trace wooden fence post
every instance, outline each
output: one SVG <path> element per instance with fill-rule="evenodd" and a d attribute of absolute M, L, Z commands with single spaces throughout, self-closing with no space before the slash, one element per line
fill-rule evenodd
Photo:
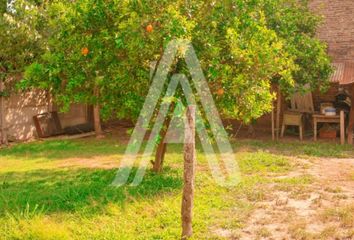
<path fill-rule="evenodd" d="M 352 85 L 352 89 L 351 93 L 352 97 L 352 104 L 350 112 L 349 122 L 348 131 L 348 144 L 353 144 L 353 136 L 354 120 L 354 100 L 353 102 L 354 98 L 354 82 Z"/>
<path fill-rule="evenodd" d="M 281 108 L 282 96 L 280 86 L 278 86 L 277 99 L 277 103 L 276 120 L 276 140 L 279 140 L 280 132 L 280 120 Z"/>
<path fill-rule="evenodd" d="M 275 115 L 274 105 L 274 101 L 272 101 L 272 105 L 271 120 L 271 124 L 272 136 L 272 140 L 275 141 L 275 125 L 274 121 Z"/>
<path fill-rule="evenodd" d="M 343 110 L 341 110 L 340 113 L 340 139 L 341 145 L 344 145 L 345 143 L 345 115 Z"/>
<path fill-rule="evenodd" d="M 184 146 L 184 184 L 182 200 L 182 207 L 181 211 L 182 221 L 182 239 L 186 239 L 192 236 L 193 231 L 192 228 L 192 216 L 194 193 L 194 186 L 195 164 L 196 153 L 195 150 L 195 106 L 189 106 L 187 110 L 186 117 L 185 131 Z"/>

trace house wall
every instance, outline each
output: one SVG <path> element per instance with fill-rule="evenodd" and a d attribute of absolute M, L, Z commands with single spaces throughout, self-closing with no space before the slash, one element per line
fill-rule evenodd
<path fill-rule="evenodd" d="M 63 128 L 76 125 L 81 124 L 88 122 L 90 118 L 88 110 L 88 108 L 86 105 L 78 104 L 72 104 L 69 111 L 64 113 L 59 112 L 58 114 L 61 124 L 62 128 Z"/>
<path fill-rule="evenodd" d="M 7 129 L 7 133 L 10 140 L 27 140 L 36 136 L 36 130 L 33 121 L 32 117 L 35 115 L 49 111 L 48 110 L 49 102 L 48 102 L 46 94 L 44 91 L 32 91 L 21 94 L 13 95 L 5 100 L 5 126 Z"/>
<path fill-rule="evenodd" d="M 310 4 L 310 8 L 315 12 L 323 17 L 323 22 L 318 30 L 317 36 L 322 40 L 326 42 L 328 46 L 328 53 L 334 63 L 350 62 L 354 61 L 354 0 L 311 0 Z M 329 102 L 334 101 L 339 87 L 339 83 L 332 83 L 330 89 L 324 94 L 317 92 L 314 93 L 314 102 L 315 106 L 323 102 Z M 345 86 L 350 92 L 351 87 Z"/>
<path fill-rule="evenodd" d="M 33 116 L 43 113 L 55 110 L 45 91 L 34 90 L 20 94 L 12 95 L 8 98 L 5 99 L 5 106 L 4 110 L 5 120 L 5 127 L 9 140 L 16 141 L 22 141 L 31 139 L 37 137 L 37 133 L 33 121 Z M 87 105 L 73 104 L 68 113 L 59 113 L 59 118 L 63 128 L 88 122 L 89 117 Z"/>
<path fill-rule="evenodd" d="M 323 17 L 323 21 L 318 30 L 317 34 L 318 38 L 326 42 L 328 47 L 328 53 L 332 59 L 332 62 L 338 63 L 354 61 L 354 0 L 311 0 L 310 7 L 313 11 Z M 337 83 L 332 83 L 328 91 L 324 94 L 317 91 L 313 93 L 315 107 L 319 105 L 322 102 L 333 102 L 338 92 L 339 84 Z M 350 92 L 351 87 L 346 86 Z"/>
<path fill-rule="evenodd" d="M 310 4 L 311 9 L 322 16 L 323 16 L 323 23 L 318 31 L 318 37 L 326 42 L 327 41 L 329 54 L 332 58 L 334 62 L 350 61 L 354 61 L 354 0 L 312 0 Z"/>
<path fill-rule="evenodd" d="M 309 5 L 312 10 L 323 17 L 323 21 L 317 32 L 318 38 L 326 42 L 328 46 L 328 53 L 332 59 L 333 62 L 339 62 L 354 61 L 354 0 L 311 0 Z M 337 83 L 331 83 L 329 90 L 325 93 L 321 93 L 317 91 L 313 93 L 313 97 L 315 110 L 319 111 L 320 102 L 333 102 L 338 92 L 339 84 Z M 269 113 L 258 119 L 254 129 L 269 131 L 271 130 L 271 116 Z M 283 98 L 282 111 L 286 108 L 286 102 Z"/>

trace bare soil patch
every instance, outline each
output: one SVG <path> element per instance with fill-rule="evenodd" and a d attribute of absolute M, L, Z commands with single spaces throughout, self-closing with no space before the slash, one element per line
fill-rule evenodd
<path fill-rule="evenodd" d="M 283 176 L 278 176 L 274 179 L 274 183 L 269 183 L 264 186 L 267 197 L 265 201 L 255 202 L 255 209 L 238 234 L 229 238 L 234 239 L 345 239 L 354 239 L 354 181 L 353 177 L 354 169 L 354 159 L 318 158 L 316 159 L 297 159 L 298 164 L 295 170 Z"/>

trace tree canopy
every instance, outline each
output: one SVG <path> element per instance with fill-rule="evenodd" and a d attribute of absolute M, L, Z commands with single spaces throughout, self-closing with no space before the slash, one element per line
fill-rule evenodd
<path fill-rule="evenodd" d="M 58 103 L 66 110 L 71 103 L 86 103 L 101 106 L 101 116 L 108 118 L 113 116 L 134 118 L 138 116 L 151 82 L 150 75 L 151 62 L 159 61 L 166 45 L 172 39 L 188 39 L 192 42 L 220 112 L 226 117 L 236 118 L 247 123 L 270 111 L 275 94 L 270 90 L 273 83 L 279 84 L 284 92 L 289 93 L 301 90 L 307 84 L 313 89 L 326 87 L 331 70 L 329 58 L 326 53 L 326 45 L 314 36 L 321 19 L 312 13 L 307 6 L 307 1 L 297 0 L 227 0 L 221 1 L 173 0 L 152 1 L 134 0 L 82 0 L 72 1 L 66 0 L 46 2 L 41 4 L 41 24 L 35 26 L 41 28 L 45 42 L 45 51 L 27 68 L 22 87 L 38 87 L 50 90 Z M 182 72 L 186 70 L 182 58 L 176 60 L 176 66 L 171 72 Z"/>

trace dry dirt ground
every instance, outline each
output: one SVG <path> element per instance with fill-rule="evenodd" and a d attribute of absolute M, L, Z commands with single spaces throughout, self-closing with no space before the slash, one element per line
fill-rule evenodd
<path fill-rule="evenodd" d="M 316 159 L 294 159 L 297 163 L 294 171 L 291 172 L 284 176 L 276 176 L 274 181 L 264 185 L 266 194 L 262 201 L 255 203 L 255 207 L 244 226 L 238 233 L 237 237 L 229 237 L 233 239 L 332 239 L 354 239 L 354 159 L 337 159 L 320 158 Z"/>

